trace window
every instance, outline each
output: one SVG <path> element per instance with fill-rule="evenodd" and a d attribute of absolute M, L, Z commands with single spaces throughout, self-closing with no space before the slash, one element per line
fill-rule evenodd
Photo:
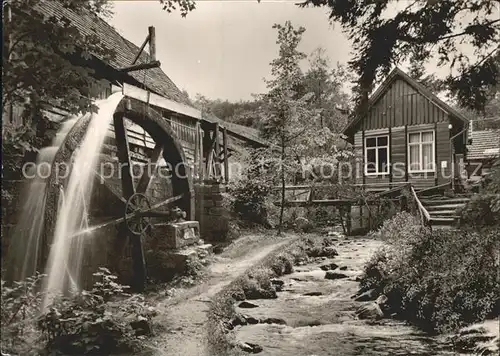
<path fill-rule="evenodd" d="M 369 137 L 365 138 L 365 174 L 385 174 L 389 173 L 389 136 L 379 136 L 377 137 Z"/>
<path fill-rule="evenodd" d="M 435 145 L 434 134 L 433 130 L 426 132 L 410 133 L 408 136 L 408 150 L 409 172 L 434 172 L 435 168 L 434 145 Z"/>

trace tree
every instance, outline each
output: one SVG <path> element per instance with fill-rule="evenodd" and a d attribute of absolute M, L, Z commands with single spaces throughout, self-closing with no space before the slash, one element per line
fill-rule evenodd
<path fill-rule="evenodd" d="M 476 110 L 483 110 L 488 98 L 488 92 L 499 84 L 499 69 L 495 64 L 495 57 L 499 52 L 500 32 L 500 20 L 498 16 L 499 0 L 421 0 L 411 1 L 394 15 L 388 14 L 387 10 L 396 10 L 401 3 L 396 0 L 305 0 L 300 6 L 328 6 L 330 10 L 330 19 L 335 22 L 339 22 L 354 44 L 352 59 L 349 64 L 359 77 L 357 88 L 359 110 L 365 110 L 368 96 L 375 82 L 381 75 L 386 75 L 393 65 L 407 61 L 423 66 L 431 59 L 436 59 L 439 66 L 448 66 L 449 73 L 443 82 L 450 93 L 461 106 Z"/>
<path fill-rule="evenodd" d="M 350 82 L 351 78 L 343 66 L 337 63 L 336 69 L 330 69 L 330 61 L 323 48 L 319 48 L 312 52 L 309 58 L 310 67 L 305 74 L 304 79 L 304 91 L 314 93 L 314 102 L 317 109 L 321 110 L 320 119 L 321 127 L 326 126 L 335 132 L 339 132 L 347 124 L 347 114 L 349 107 L 349 95 L 344 92 L 344 84 Z"/>
<path fill-rule="evenodd" d="M 302 27 L 295 29 L 289 20 L 283 25 L 276 24 L 272 27 L 278 30 L 277 43 L 279 47 L 279 56 L 271 62 L 272 79 L 266 80 L 268 92 L 261 97 L 263 104 L 261 112 L 264 135 L 271 142 L 275 143 L 277 147 L 271 148 L 271 158 L 267 163 L 275 167 L 271 171 L 276 173 L 281 186 L 281 205 L 279 219 L 278 234 L 282 233 L 285 199 L 285 188 L 288 175 L 294 171 L 293 167 L 296 166 L 301 156 L 302 141 L 307 135 L 310 128 L 315 126 L 319 115 L 310 102 L 312 95 L 307 94 L 302 96 L 300 90 L 303 79 L 303 74 L 300 68 L 300 61 L 307 57 L 297 49 L 305 29 Z"/>

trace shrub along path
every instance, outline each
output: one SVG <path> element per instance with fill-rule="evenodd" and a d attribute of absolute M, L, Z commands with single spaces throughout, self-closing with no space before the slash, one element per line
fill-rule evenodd
<path fill-rule="evenodd" d="M 150 346 L 155 355 L 178 355 L 201 356 L 209 355 L 206 345 L 206 331 L 207 313 L 211 297 L 253 265 L 257 264 L 271 252 L 284 246 L 297 237 L 293 235 L 286 235 L 280 238 L 270 235 L 253 235 L 242 237 L 216 258 L 215 263 L 211 264 L 208 279 L 200 285 L 184 291 L 174 298 L 166 298 L 157 305 L 159 315 L 154 321 L 156 325 L 161 325 L 163 330 L 158 331 Z"/>

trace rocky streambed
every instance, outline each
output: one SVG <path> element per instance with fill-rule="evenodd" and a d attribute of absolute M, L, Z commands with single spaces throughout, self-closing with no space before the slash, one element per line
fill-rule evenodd
<path fill-rule="evenodd" d="M 239 320 L 232 321 L 235 326 L 233 331 L 240 348 L 246 352 L 277 356 L 282 355 L 312 356 L 327 355 L 347 356 L 352 355 L 458 355 L 448 349 L 443 338 L 431 337 L 402 322 L 383 318 L 378 307 L 374 301 L 356 301 L 353 297 L 359 290 L 359 277 L 362 273 L 363 266 L 374 252 L 382 245 L 380 241 L 364 238 L 346 238 L 339 235 L 331 238 L 338 255 L 330 258 L 316 258 L 293 268 L 293 272 L 273 281 L 279 291 L 274 299 L 256 299 L 236 302 L 235 307 Z"/>

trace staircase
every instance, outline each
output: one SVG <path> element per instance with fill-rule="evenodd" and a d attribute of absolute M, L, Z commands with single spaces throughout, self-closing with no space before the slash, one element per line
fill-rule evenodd
<path fill-rule="evenodd" d="M 463 207 L 469 200 L 469 198 L 465 197 L 448 198 L 440 196 L 438 197 L 434 197 L 424 198 L 420 199 L 422 204 L 429 213 L 431 226 L 441 227 L 446 228 L 451 228 L 458 222 L 457 209 Z"/>

